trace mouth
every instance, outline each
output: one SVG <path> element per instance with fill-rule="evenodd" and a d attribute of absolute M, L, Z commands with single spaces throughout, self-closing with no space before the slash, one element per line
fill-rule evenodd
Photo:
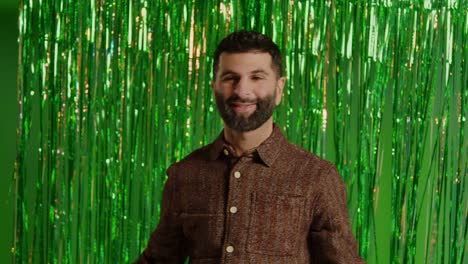
<path fill-rule="evenodd" d="M 244 103 L 237 102 L 230 104 L 230 106 L 235 112 L 240 113 L 249 113 L 255 111 L 256 107 L 256 103 Z"/>

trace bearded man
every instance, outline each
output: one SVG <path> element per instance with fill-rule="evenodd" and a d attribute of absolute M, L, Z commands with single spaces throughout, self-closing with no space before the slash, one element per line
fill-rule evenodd
<path fill-rule="evenodd" d="M 138 263 L 184 263 L 188 257 L 190 263 L 238 263 L 297 264 L 316 263 L 365 263 L 358 255 L 357 244 L 350 230 L 346 201 L 346 188 L 334 165 L 288 142 L 274 122 L 272 113 L 281 100 L 286 79 L 282 74 L 282 58 L 278 47 L 269 37 L 256 32 L 238 31 L 229 35 L 219 43 L 214 56 L 212 88 L 217 106 L 224 123 L 224 129 L 214 142 L 193 152 L 167 170 L 168 178 L 163 193 L 160 221 Z"/>

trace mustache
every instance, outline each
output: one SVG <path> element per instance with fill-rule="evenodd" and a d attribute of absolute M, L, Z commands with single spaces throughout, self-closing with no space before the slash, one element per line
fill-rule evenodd
<path fill-rule="evenodd" d="M 257 103 L 257 100 L 253 99 L 247 99 L 241 98 L 238 96 L 233 96 L 229 98 L 226 101 L 227 104 L 240 103 Z"/>

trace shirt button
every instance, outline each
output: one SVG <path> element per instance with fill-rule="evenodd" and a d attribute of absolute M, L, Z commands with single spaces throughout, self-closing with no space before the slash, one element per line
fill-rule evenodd
<path fill-rule="evenodd" d="M 235 213 L 237 212 L 237 207 L 233 206 L 234 207 L 230 207 L 230 212 L 234 214 Z"/>
<path fill-rule="evenodd" d="M 229 154 L 228 150 L 226 149 L 224 149 L 223 152 L 227 157 Z"/>
<path fill-rule="evenodd" d="M 236 178 L 240 178 L 241 177 L 241 173 L 238 171 L 237 170 L 234 174 L 235 179 Z"/>
<path fill-rule="evenodd" d="M 227 246 L 226 248 L 226 252 L 231 253 L 234 251 L 234 247 L 232 246 Z"/>

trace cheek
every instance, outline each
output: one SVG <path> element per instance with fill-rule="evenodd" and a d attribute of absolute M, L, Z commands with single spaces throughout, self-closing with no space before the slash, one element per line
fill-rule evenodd
<path fill-rule="evenodd" d="M 219 98 L 223 100 L 224 101 L 231 96 L 230 95 L 229 89 L 227 89 L 221 85 L 219 85 L 215 87 L 214 92 L 214 96 Z"/>
<path fill-rule="evenodd" d="M 230 90 L 231 90 L 231 86 L 228 82 L 224 82 L 219 84 L 218 83 L 217 87 L 219 91 L 225 93 Z"/>
<path fill-rule="evenodd" d="M 262 98 L 264 98 L 273 94 L 274 94 L 276 87 L 274 82 L 265 82 L 257 87 L 256 92 L 256 96 Z"/>
<path fill-rule="evenodd" d="M 229 89 L 224 85 L 225 86 L 221 85 L 220 86 L 219 85 L 215 91 L 218 95 L 219 96 L 223 98 L 224 99 L 228 98 L 230 95 L 230 89 Z"/>

